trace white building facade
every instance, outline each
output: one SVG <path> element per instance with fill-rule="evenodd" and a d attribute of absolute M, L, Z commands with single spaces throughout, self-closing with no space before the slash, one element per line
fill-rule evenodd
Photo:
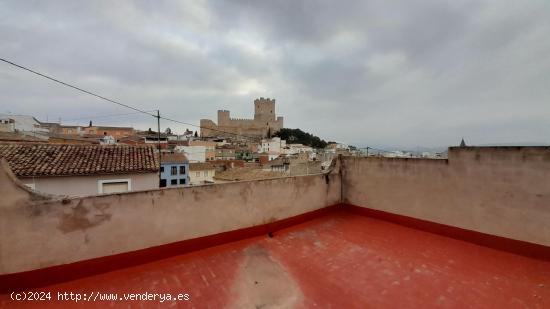
<path fill-rule="evenodd" d="M 286 141 L 282 140 L 278 137 L 273 137 L 275 138 L 267 139 L 262 139 L 261 146 L 260 144 L 259 151 L 261 153 L 265 153 L 280 154 L 282 151 L 286 146 Z"/>
<path fill-rule="evenodd" d="M 189 163 L 189 177 L 190 185 L 198 185 L 205 184 L 214 183 L 215 170 L 214 166 L 208 163 Z"/>
<path fill-rule="evenodd" d="M 174 149 L 179 152 L 184 153 L 190 163 L 204 163 L 206 160 L 206 147 L 204 146 L 176 146 Z"/>

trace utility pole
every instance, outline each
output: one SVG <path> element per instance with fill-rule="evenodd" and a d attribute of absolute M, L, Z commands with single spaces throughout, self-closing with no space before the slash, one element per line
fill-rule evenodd
<path fill-rule="evenodd" d="M 160 170 L 161 164 L 161 153 L 160 134 L 160 112 L 161 111 L 157 110 L 157 139 L 158 137 L 157 146 L 158 152 L 159 170 L 158 174 L 159 180 L 159 186 L 160 188 L 161 176 L 161 168 Z"/>

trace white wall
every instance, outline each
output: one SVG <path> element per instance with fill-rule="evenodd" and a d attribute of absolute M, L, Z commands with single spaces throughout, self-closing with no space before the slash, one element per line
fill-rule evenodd
<path fill-rule="evenodd" d="M 99 194 L 98 189 L 98 182 L 104 180 L 129 179 L 132 191 L 141 190 L 148 190 L 158 188 L 159 181 L 158 174 L 149 172 L 149 173 L 120 174 L 114 175 L 71 176 L 20 178 L 21 182 L 40 192 L 57 195 L 78 196 L 86 196 Z"/>
<path fill-rule="evenodd" d="M 450 148 L 448 160 L 366 157 L 343 157 L 342 161 L 344 201 L 350 204 L 494 235 L 550 246 L 550 147 L 476 147 L 472 148 Z"/>
<path fill-rule="evenodd" d="M 215 176 L 215 169 L 212 169 L 208 170 L 190 170 L 189 173 L 190 184 L 193 185 L 204 184 L 205 181 L 213 182 L 214 181 L 213 177 Z M 207 175 L 205 175 L 205 172 L 207 172 Z"/>
<path fill-rule="evenodd" d="M 282 149 L 286 145 L 286 141 L 282 140 L 278 137 L 273 137 L 275 138 L 267 139 L 263 139 L 261 144 L 260 147 L 259 152 L 271 153 L 275 153 L 280 154 Z"/>
<path fill-rule="evenodd" d="M 0 274 L 14 273 L 132 251 L 214 234 L 260 225 L 298 215 L 339 203 L 340 197 L 340 173 L 328 175 L 315 175 L 189 187 L 174 188 L 61 200 L 44 198 L 30 194 L 19 187 L 0 168 L 0 245 Z"/>
<path fill-rule="evenodd" d="M 44 128 L 39 127 L 40 124 L 31 116 L 21 115 L 16 115 L 0 114 L 0 118 L 12 118 L 15 122 L 14 126 L 16 130 L 26 132 L 32 132 L 36 133 L 45 134 L 49 132 L 49 130 Z"/>
<path fill-rule="evenodd" d="M 175 149 L 176 151 L 184 153 L 190 163 L 205 162 L 206 160 L 206 147 L 204 146 L 176 146 Z"/>

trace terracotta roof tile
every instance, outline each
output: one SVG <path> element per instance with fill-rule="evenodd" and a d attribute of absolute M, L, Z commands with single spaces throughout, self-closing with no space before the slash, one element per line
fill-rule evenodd
<path fill-rule="evenodd" d="M 184 154 L 180 153 L 162 153 L 161 158 L 161 162 L 164 163 L 187 163 L 188 161 L 187 157 Z"/>
<path fill-rule="evenodd" d="M 205 170 L 211 170 L 215 169 L 215 167 L 209 163 L 190 163 L 189 166 L 189 170 L 194 171 L 200 170 L 198 171 Z"/>
<path fill-rule="evenodd" d="M 133 173 L 156 172 L 159 166 L 154 147 L 148 146 L 104 145 L 71 145 L 63 144 L 59 145 L 21 144 L 0 144 L 0 156 L 6 159 L 15 175 L 20 176 L 59 176 L 105 174 Z"/>

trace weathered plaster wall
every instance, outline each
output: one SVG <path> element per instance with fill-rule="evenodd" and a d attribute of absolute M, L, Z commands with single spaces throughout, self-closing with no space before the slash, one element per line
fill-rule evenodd
<path fill-rule="evenodd" d="M 458 148 L 449 150 L 449 160 L 370 158 L 345 157 L 338 161 L 331 174 L 303 176 L 183 188 L 146 191 L 60 200 L 41 196 L 28 191 L 10 172 L 0 168 L 0 274 L 13 273 L 131 251 L 243 228 L 283 219 L 342 202 L 523 241 L 550 246 L 550 147 Z"/>
<path fill-rule="evenodd" d="M 34 184 L 35 190 L 49 194 L 73 196 L 82 196 L 95 195 L 99 194 L 98 189 L 98 181 L 102 180 L 131 179 L 131 191 L 148 190 L 158 188 L 159 179 L 158 174 L 154 173 L 137 173 L 129 174 L 107 175 L 76 176 L 58 177 L 29 177 L 19 179 L 25 184 Z"/>
<path fill-rule="evenodd" d="M 448 160 L 343 157 L 342 161 L 344 202 L 355 205 L 407 216 L 504 237 L 550 246 L 550 147 L 466 147 L 468 148 L 450 148 Z"/>
<path fill-rule="evenodd" d="M 60 200 L 37 198 L 25 189 L 4 171 L 0 170 L 0 255 L 0 274 L 13 273 L 131 251 L 262 224 L 283 219 L 339 203 L 341 196 L 341 184 L 338 170 L 329 175 L 315 175 L 172 189 L 166 189 Z"/>

